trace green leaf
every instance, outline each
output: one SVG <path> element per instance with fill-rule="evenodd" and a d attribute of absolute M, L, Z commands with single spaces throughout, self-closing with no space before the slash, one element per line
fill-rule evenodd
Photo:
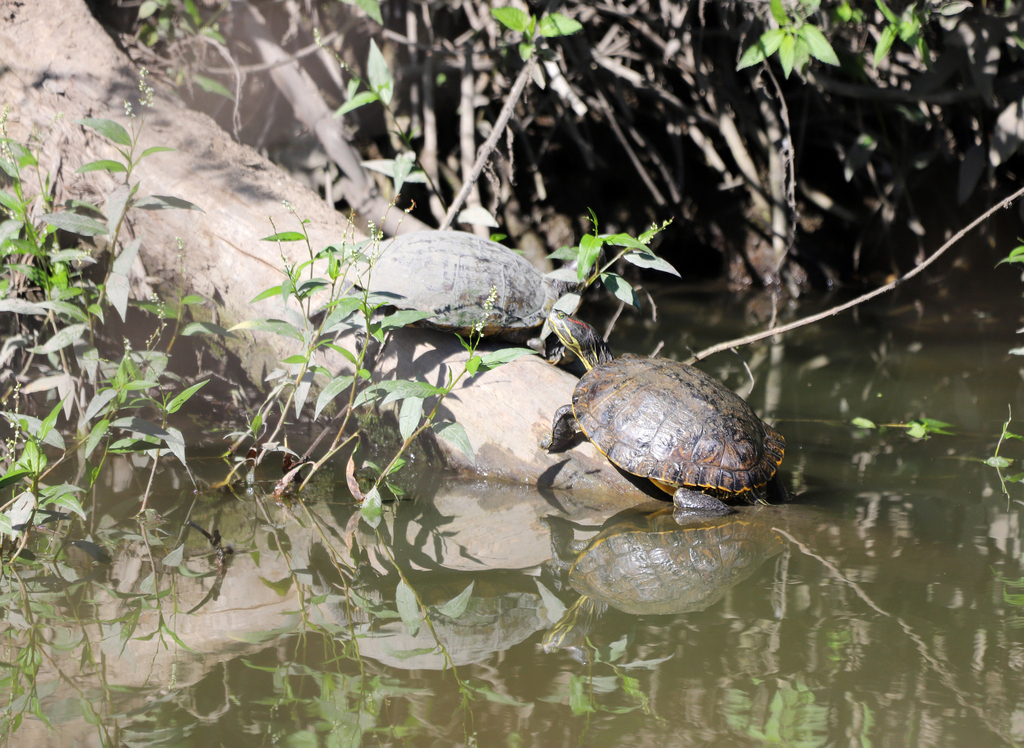
<path fill-rule="evenodd" d="M 649 251 L 647 245 L 626 233 L 617 233 L 601 237 L 604 244 L 614 246 L 625 247 L 645 251 Z"/>
<path fill-rule="evenodd" d="M 116 428 L 135 433 L 141 433 L 150 436 L 156 437 L 165 441 L 169 439 L 173 440 L 174 438 L 170 432 L 155 424 L 137 417 L 126 417 L 117 420 L 111 423 L 111 427 Z"/>
<path fill-rule="evenodd" d="M 0 312 L 6 312 L 20 314 L 41 315 L 45 315 L 50 307 L 44 303 L 35 303 L 22 299 L 12 299 L 0 300 Z"/>
<path fill-rule="evenodd" d="M 523 42 L 518 45 L 518 49 L 521 59 L 525 62 L 529 60 L 533 55 L 535 51 L 535 45 L 527 42 Z"/>
<path fill-rule="evenodd" d="M 87 438 L 85 445 L 84 458 L 88 459 L 101 439 L 106 435 L 110 425 L 110 421 L 106 419 L 102 419 L 96 423 Z"/>
<path fill-rule="evenodd" d="M 163 152 L 172 152 L 176 150 L 175 148 L 164 146 L 153 146 L 143 151 L 138 160 L 141 160 L 151 155 Z"/>
<path fill-rule="evenodd" d="M 171 209 L 194 210 L 200 212 L 205 212 L 201 208 L 186 200 L 171 196 L 152 195 L 143 198 L 136 202 L 133 207 L 149 210 L 166 210 Z"/>
<path fill-rule="evenodd" d="M 810 60 L 810 49 L 805 40 L 797 36 L 795 40 L 794 68 L 799 71 L 804 71 L 808 68 Z"/>
<path fill-rule="evenodd" d="M 396 589 L 396 606 L 403 622 L 406 626 L 410 636 L 415 636 L 419 629 L 422 616 L 415 594 L 411 588 L 402 579 L 399 583 Z"/>
<path fill-rule="evenodd" d="M 107 406 L 118 394 L 116 390 L 112 388 L 108 388 L 101 391 L 92 399 L 86 409 L 84 416 L 84 421 L 87 422 L 105 410 Z"/>
<path fill-rule="evenodd" d="M 600 255 L 604 240 L 591 234 L 587 234 L 582 237 L 580 243 L 580 250 L 578 258 L 577 271 L 577 278 L 580 283 L 584 282 L 588 277 L 592 268 Z"/>
<path fill-rule="evenodd" d="M 234 101 L 235 97 L 223 84 L 211 78 L 197 74 L 192 74 L 191 81 L 207 92 L 219 95 L 229 100 Z"/>
<path fill-rule="evenodd" d="M 928 434 L 923 424 L 916 422 L 912 422 L 907 425 L 907 432 L 911 437 L 918 438 L 923 438 Z"/>
<path fill-rule="evenodd" d="M 551 259 L 555 259 L 565 261 L 573 261 L 577 259 L 580 251 L 578 247 L 563 246 L 547 255 Z"/>
<path fill-rule="evenodd" d="M 304 336 L 295 326 L 288 322 L 276 319 L 250 319 L 241 322 L 228 329 L 228 333 L 237 330 L 255 330 L 272 333 L 302 341 Z"/>
<path fill-rule="evenodd" d="M 862 417 L 857 417 L 851 420 L 851 424 L 858 428 L 874 429 L 877 428 L 876 424 L 870 420 Z"/>
<path fill-rule="evenodd" d="M 527 32 L 530 22 L 530 15 L 521 10 L 513 7 L 491 8 L 491 14 L 497 21 L 511 30 L 523 33 Z"/>
<path fill-rule="evenodd" d="M 19 237 L 24 226 L 23 220 L 10 219 L 0 221 L 0 249 L 10 241 L 15 240 Z"/>
<path fill-rule="evenodd" d="M 209 382 L 209 378 L 189 387 L 174 398 L 167 406 L 166 413 L 171 414 L 175 413 L 200 389 Z"/>
<path fill-rule="evenodd" d="M 640 307 L 640 301 L 631 285 L 624 280 L 621 276 L 613 273 L 602 273 L 600 277 L 603 284 L 616 298 L 639 309 Z"/>
<path fill-rule="evenodd" d="M 125 165 L 119 162 L 111 160 L 98 160 L 86 164 L 77 169 L 75 173 L 86 173 L 96 171 L 107 171 L 111 173 L 123 173 L 127 171 Z"/>
<path fill-rule="evenodd" d="M 96 264 L 90 253 L 77 249 L 63 249 L 51 252 L 47 255 L 51 262 Z M 56 303 L 61 303 L 67 306 L 72 306 L 64 302 L 53 302 Z"/>
<path fill-rule="evenodd" d="M 404 183 L 411 172 L 415 161 L 415 154 L 411 152 L 406 152 L 398 155 L 394 160 L 394 175 L 393 180 L 395 193 L 400 194 Z"/>
<path fill-rule="evenodd" d="M 582 24 L 573 19 L 558 13 L 552 13 L 541 18 L 538 25 L 538 30 L 542 37 L 556 37 L 565 36 L 577 33 L 583 30 Z"/>
<path fill-rule="evenodd" d="M 115 272 L 111 272 L 104 287 L 109 301 L 117 312 L 122 321 L 125 321 L 130 291 L 130 284 L 127 277 Z"/>
<path fill-rule="evenodd" d="M 348 4 L 353 4 L 362 9 L 368 16 L 379 24 L 383 26 L 382 16 L 378 0 L 343 0 Z"/>
<path fill-rule="evenodd" d="M 378 101 L 380 97 L 376 93 L 369 91 L 362 91 L 353 96 L 335 111 L 334 117 L 339 117 L 364 105 Z"/>
<path fill-rule="evenodd" d="M 261 239 L 260 241 L 275 242 L 282 242 L 305 241 L 306 237 L 303 233 L 294 231 L 286 231 L 277 233 Z M 254 301 L 258 300 L 262 297 L 257 297 Z"/>
<path fill-rule="evenodd" d="M 496 692 L 486 685 L 481 683 L 470 682 L 466 682 L 465 687 L 474 693 L 484 697 L 487 701 L 498 704 L 523 708 L 529 706 L 528 703 L 516 700 L 507 695 Z M 509 745 L 516 745 L 510 739 Z"/>
<path fill-rule="evenodd" d="M 770 11 L 773 18 L 779 25 L 784 27 L 792 24 L 791 21 L 786 12 L 780 0 L 770 0 Z"/>
<path fill-rule="evenodd" d="M 948 435 L 952 435 L 952 432 L 948 430 L 954 426 L 952 424 L 934 419 L 927 418 L 923 418 L 919 421 L 929 433 Z"/>
<path fill-rule="evenodd" d="M 171 551 L 163 558 L 162 563 L 167 566 L 173 568 L 180 566 L 183 560 L 184 550 L 184 544 L 181 544 Z"/>
<path fill-rule="evenodd" d="M 489 369 L 492 369 L 515 360 L 523 356 L 534 354 L 537 352 L 528 348 L 503 348 L 498 350 L 482 353 L 478 355 L 481 365 Z"/>
<path fill-rule="evenodd" d="M 639 267 L 658 270 L 667 273 L 680 277 L 680 273 L 669 263 L 663 259 L 654 255 L 649 249 L 643 249 L 645 250 L 629 252 L 624 255 L 623 259 L 630 263 Z"/>
<path fill-rule="evenodd" d="M 794 65 L 796 54 L 796 42 L 794 36 L 787 33 L 784 37 L 779 47 L 779 60 L 783 70 L 784 76 L 788 79 L 792 71 Z"/>
<path fill-rule="evenodd" d="M 403 439 L 407 441 L 415 431 L 419 424 L 423 414 L 423 399 L 416 397 L 408 397 L 403 399 L 398 420 L 400 433 Z"/>
<path fill-rule="evenodd" d="M 569 704 L 573 714 L 578 716 L 587 713 L 591 713 L 596 711 L 591 698 L 590 691 L 586 677 L 575 674 L 570 677 L 570 687 Z"/>
<path fill-rule="evenodd" d="M 104 564 L 108 564 L 112 563 L 112 559 L 108 553 L 102 548 L 93 542 L 82 540 L 71 541 L 71 545 L 82 550 L 99 563 Z"/>
<path fill-rule="evenodd" d="M 984 461 L 984 464 L 998 469 L 1007 467 L 1012 464 L 1012 461 L 1007 458 L 1000 456 L 991 456 Z"/>
<path fill-rule="evenodd" d="M 970 2 L 961 1 L 959 2 L 949 2 L 939 8 L 940 14 L 944 16 L 952 16 L 963 12 L 974 5 Z"/>
<path fill-rule="evenodd" d="M 767 31 L 752 45 L 745 50 L 736 65 L 736 70 L 741 70 L 761 63 L 773 54 L 787 34 L 781 29 L 772 29 Z"/>
<path fill-rule="evenodd" d="M 458 619 L 465 612 L 472 594 L 475 583 L 471 581 L 469 585 L 457 596 L 444 605 L 436 607 L 436 611 L 442 615 L 452 619 Z"/>
<path fill-rule="evenodd" d="M 432 428 L 438 437 L 443 439 L 458 449 L 475 465 L 475 455 L 467 434 L 463 426 L 456 422 L 442 423 L 432 423 Z"/>
<path fill-rule="evenodd" d="M 387 394 L 381 403 L 381 407 L 395 401 L 411 397 L 427 398 L 432 396 L 447 394 L 444 389 L 425 382 L 402 380 L 394 380 L 379 383 L 377 386 L 386 390 Z"/>
<path fill-rule="evenodd" d="M 899 20 L 893 12 L 886 4 L 883 0 L 876 0 L 876 4 L 882 12 L 886 20 L 892 25 L 898 24 Z"/>
<path fill-rule="evenodd" d="M 40 216 L 45 222 L 60 229 L 85 236 L 102 236 L 108 233 L 107 225 L 93 218 L 70 212 L 54 213 Z"/>
<path fill-rule="evenodd" d="M 835 66 L 839 66 L 839 60 L 832 46 L 822 32 L 814 25 L 805 23 L 797 32 L 800 37 L 807 43 L 810 53 L 810 55 L 824 63 Z"/>
<path fill-rule="evenodd" d="M 86 324 L 74 324 L 60 330 L 44 344 L 33 348 L 32 352 L 38 354 L 46 354 L 54 352 L 63 348 L 73 343 L 80 338 L 88 327 Z"/>
<path fill-rule="evenodd" d="M 375 159 L 360 162 L 363 167 L 376 172 L 381 173 L 393 179 L 397 177 L 399 172 L 396 169 L 396 159 Z M 410 171 L 404 176 L 404 181 L 412 183 L 426 183 L 426 173 L 419 169 L 415 169 Z"/>
<path fill-rule="evenodd" d="M 75 124 L 80 124 L 94 130 L 101 135 L 118 145 L 131 146 L 131 139 L 129 133 L 120 125 L 108 119 L 88 118 L 74 120 Z"/>
<path fill-rule="evenodd" d="M 52 431 L 64 401 L 62 399 L 48 414 L 39 424 L 38 429 L 32 432 L 35 437 L 40 440 L 46 442 L 48 437 Z"/>
<path fill-rule="evenodd" d="M 141 238 L 136 238 L 126 246 L 122 250 L 113 262 L 111 268 L 112 272 L 125 276 L 129 274 L 131 268 L 135 261 L 141 246 Z"/>
<path fill-rule="evenodd" d="M 375 528 L 380 524 L 382 513 L 382 500 L 378 489 L 374 487 L 366 493 L 363 501 L 360 507 L 360 511 L 362 518 L 371 528 Z"/>
<path fill-rule="evenodd" d="M 385 106 L 390 103 L 394 90 L 394 83 L 392 75 L 382 54 L 373 39 L 371 39 L 367 67 L 367 75 L 369 79 L 370 88 L 377 93 Z"/>
<path fill-rule="evenodd" d="M 24 478 L 32 474 L 30 471 L 26 469 L 19 468 L 10 470 L 1 477 L 0 478 L 0 490 L 6 489 L 10 486 L 17 483 Z"/>
<path fill-rule="evenodd" d="M 329 403 L 339 394 L 351 386 L 353 379 L 353 375 L 344 375 L 336 378 L 329 382 L 327 386 L 322 389 L 318 397 L 315 408 L 313 420 L 317 419 L 324 408 Z"/>
<path fill-rule="evenodd" d="M 302 299 L 307 298 L 321 289 L 330 286 L 329 282 L 321 278 L 314 278 L 301 281 L 295 288 L 295 294 L 297 298 Z"/>
<path fill-rule="evenodd" d="M 83 520 L 87 519 L 83 508 L 79 500 L 73 496 L 65 494 L 61 494 L 51 500 L 41 502 L 41 506 L 52 506 L 67 510 L 81 517 Z M 80 491 L 81 489 L 71 486 L 76 490 Z"/>
<path fill-rule="evenodd" d="M 883 30 L 876 45 L 873 56 L 873 65 L 875 69 L 888 53 L 897 36 L 898 31 L 895 25 L 890 25 Z"/>
<path fill-rule="evenodd" d="M 997 268 L 999 264 L 1007 263 L 1024 263 L 1024 245 L 1017 247 L 1011 251 L 1009 255 L 1001 260 L 996 265 Z"/>
<path fill-rule="evenodd" d="M 182 330 L 181 336 L 191 336 L 199 334 L 208 334 L 231 338 L 236 338 L 238 337 L 221 326 L 214 323 L 206 322 L 193 322 L 185 326 Z"/>
<path fill-rule="evenodd" d="M 380 330 L 386 331 L 403 327 L 410 325 L 418 321 L 431 317 L 433 313 L 413 310 L 400 310 L 383 318 L 380 323 Z"/>
<path fill-rule="evenodd" d="M 20 215 L 22 212 L 22 204 L 19 199 L 13 195 L 2 190 L 0 190 L 0 205 L 6 208 L 13 213 Z"/>

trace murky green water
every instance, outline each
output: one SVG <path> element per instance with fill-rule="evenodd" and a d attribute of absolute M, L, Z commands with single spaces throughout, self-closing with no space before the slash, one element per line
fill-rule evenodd
<path fill-rule="evenodd" d="M 756 382 L 747 399 L 788 438 L 782 473 L 794 503 L 681 527 L 634 512 L 617 520 L 569 495 L 477 482 L 453 482 L 429 499 L 388 508 L 380 537 L 358 522 L 342 481 L 323 487 L 304 505 L 281 506 L 259 496 L 193 492 L 187 477 L 166 466 L 155 505 L 167 524 L 142 528 L 129 520 L 145 482 L 124 459 L 112 465 L 87 543 L 68 549 L 66 563 L 18 579 L 3 602 L 4 660 L 36 663 L 35 687 L 52 730 L 28 711 L 11 741 L 16 745 L 342 745 L 619 746 L 623 745 L 984 746 L 1024 743 L 1024 597 L 1020 520 L 1023 489 L 980 461 L 993 454 L 1009 409 L 1021 418 L 1009 430 L 1024 434 L 1024 359 L 1006 352 L 1018 345 L 1021 283 L 1005 268 L 912 285 L 883 301 L 744 351 Z M 613 348 L 678 356 L 743 332 L 744 300 L 679 290 L 657 295 L 658 324 L 623 317 L 612 338 Z M 188 512 L 200 526 L 218 529 L 235 552 L 219 561 L 205 538 L 190 530 L 183 560 L 157 561 L 176 545 Z M 903 428 L 859 429 L 849 423 L 856 416 L 891 425 L 925 417 L 950 423 L 954 435 L 915 439 Z M 720 353 L 704 366 L 746 395 L 750 383 L 738 357 Z M 1009 438 L 999 452 L 1013 461 L 1003 475 L 1020 473 L 1024 444 Z M 417 609 L 413 594 L 430 613 L 418 626 L 403 622 L 397 611 Z M 615 575 L 612 552 L 634 555 L 626 574 Z M 24 695 L 7 705 L 8 715 L 27 708 Z M 823 299 L 803 305 L 802 314 L 838 301 Z M 223 470 L 215 464 L 199 471 L 214 480 Z M 119 551 L 107 560 L 89 542 Z M 38 601 L 28 617 L 22 603 L 27 594 Z M 580 553 L 576 573 L 565 568 Z"/>

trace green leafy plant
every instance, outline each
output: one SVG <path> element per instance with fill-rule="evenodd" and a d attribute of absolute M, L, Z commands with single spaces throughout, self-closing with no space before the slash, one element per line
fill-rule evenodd
<path fill-rule="evenodd" d="M 408 150 L 390 159 L 375 159 L 361 162 L 365 168 L 384 174 L 393 180 L 395 195 L 400 194 L 405 183 L 425 183 L 444 205 L 444 198 L 423 169 L 413 148 L 414 133 L 399 125 L 399 120 L 391 106 L 395 85 L 393 76 L 384 57 L 375 41 L 371 39 L 366 67 L 368 81 L 364 81 L 334 52 L 321 44 L 321 48 L 326 49 L 350 76 L 347 86 L 346 102 L 335 111 L 334 116 L 338 117 L 366 105 L 379 102 L 387 113 L 392 129 Z"/>
<path fill-rule="evenodd" d="M 770 0 L 770 12 L 779 28 L 766 30 L 755 43 L 744 52 L 737 65 L 737 71 L 764 61 L 777 52 L 785 77 L 789 77 L 794 68 L 800 71 L 805 70 L 811 57 L 830 65 L 839 65 L 839 60 L 832 46 L 819 28 L 806 20 L 809 16 L 818 10 L 819 2 L 803 0 L 792 8 L 793 15 L 787 12 L 780 0 Z"/>
<path fill-rule="evenodd" d="M 408 380 L 391 380 L 372 384 L 366 361 L 368 347 L 364 342 L 355 353 L 334 343 L 336 336 L 352 330 L 364 339 L 384 343 L 388 333 L 430 315 L 420 311 L 397 311 L 380 316 L 391 300 L 368 292 L 368 280 L 381 253 L 381 234 L 371 230 L 371 238 L 363 241 L 344 240 L 314 253 L 303 220 L 299 231 L 277 232 L 264 241 L 306 243 L 307 260 L 293 264 L 285 262 L 283 282 L 258 294 L 252 302 L 277 299 L 282 303 L 282 318 L 250 318 L 225 331 L 258 330 L 284 336 L 297 342 L 297 352 L 281 361 L 281 367 L 269 373 L 267 380 L 274 386 L 253 417 L 248 431 L 231 434 L 238 440 L 251 439 L 265 450 L 283 450 L 278 441 L 290 412 L 301 416 L 315 381 L 320 389 L 311 416 L 314 422 L 337 397 L 348 394 L 338 411 L 337 426 L 327 426 L 335 434 L 321 457 L 312 464 L 302 486 L 336 453 L 353 442 L 357 434 L 350 428 L 351 416 L 359 410 L 397 404 L 401 445 L 362 498 L 363 517 L 374 527 L 380 520 L 382 505 L 381 486 L 405 464 L 402 456 L 419 435 L 428 429 L 472 457 L 472 450 L 464 428 L 459 423 L 436 420 L 441 402 L 465 377 L 471 377 L 483 369 L 494 368 L 534 351 L 522 348 L 508 348 L 479 354 L 480 327 L 461 341 L 469 356 L 459 371 L 449 371 L 443 386 Z M 313 361 L 316 352 L 329 349 L 348 359 L 355 373 L 337 375 Z M 275 408 L 279 414 L 274 428 L 263 429 Z M 301 465 L 277 485 L 280 494 Z M 288 313 L 290 300 L 299 306 L 300 315 Z M 316 275 L 318 264 L 326 269 L 326 278 Z M 244 458 L 236 463 L 235 471 L 245 462 Z"/>
<path fill-rule="evenodd" d="M 92 485 L 107 453 L 139 453 L 152 459 L 149 481 L 141 505 L 144 510 L 159 458 L 173 453 L 185 466 L 185 438 L 168 421 L 206 382 L 199 382 L 176 393 L 181 381 L 167 369 L 170 354 L 156 349 L 171 318 L 177 333 L 181 308 L 193 302 L 182 298 L 173 313 L 155 296 L 130 314 L 149 314 L 156 322 L 143 350 L 135 351 L 127 340 L 118 352 L 115 344 L 102 340 L 101 329 L 111 308 L 123 322 L 129 321 L 129 270 L 141 246 L 141 240 L 121 241 L 127 213 L 135 209 L 199 208 L 186 201 L 168 196 L 138 196 L 139 183 L 131 178 L 140 160 L 171 149 L 158 146 L 139 151 L 139 138 L 145 118 L 130 116 L 130 131 L 112 120 L 89 118 L 77 122 L 109 140 L 119 159 L 102 159 L 80 166 L 78 174 L 103 170 L 123 179 L 107 196 L 104 208 L 72 199 L 60 206 L 52 203 L 49 174 L 43 174 L 30 147 L 7 138 L 5 112 L 0 160 L 10 191 L 0 190 L 0 203 L 9 216 L 0 225 L 1 290 L 0 311 L 14 313 L 7 323 L 18 328 L 17 340 L 25 371 L 35 370 L 31 384 L 3 397 L 3 415 L 12 430 L 0 455 L 0 488 L 12 496 L 0 505 L 0 535 L 15 544 L 6 561 L 10 563 L 25 551 L 37 514 L 64 519 L 87 516 L 76 495 Z M 84 237 L 99 237 L 111 248 L 102 272 L 87 274 L 84 270 L 100 261 L 87 246 L 62 246 L 59 231 Z M 55 468 L 74 455 L 81 461 L 84 486 L 47 482 Z M 42 421 L 21 410 L 21 396 L 43 392 L 57 401 Z M 56 425 L 62 412 L 75 436 L 68 446 Z M 152 94 L 143 71 L 140 86 L 143 108 L 150 103 Z M 35 176 L 37 193 L 29 189 L 29 175 Z"/>
<path fill-rule="evenodd" d="M 548 13 L 540 18 L 514 7 L 491 8 L 491 15 L 508 29 L 520 33 L 523 37 L 523 41 L 519 43 L 518 48 L 521 58 L 525 61 L 535 54 L 539 38 L 551 38 L 575 34 L 583 30 L 583 26 L 579 22 L 560 13 Z"/>
<path fill-rule="evenodd" d="M 139 6 L 138 17 L 140 23 L 136 38 L 147 47 L 180 43 L 185 40 L 206 38 L 219 45 L 226 45 L 227 41 L 220 32 L 218 20 L 229 5 L 225 2 L 204 18 L 194 0 L 143 0 Z M 187 82 L 209 93 L 213 93 L 233 101 L 235 97 L 227 88 L 214 78 L 194 72 L 186 65 L 172 65 L 167 68 L 167 73 L 179 86 Z"/>
<path fill-rule="evenodd" d="M 858 417 L 851 420 L 851 425 L 861 429 L 883 429 L 893 428 L 904 429 L 910 437 L 921 439 L 928 439 L 932 434 L 945 435 L 953 435 L 948 429 L 952 428 L 952 424 L 928 418 L 915 419 L 905 423 L 876 424 L 868 418 Z"/>
<path fill-rule="evenodd" d="M 584 235 L 576 247 L 563 247 L 550 254 L 551 258 L 576 263 L 576 269 L 556 271 L 555 276 L 562 280 L 579 282 L 581 293 L 598 280 L 617 299 L 639 309 L 640 303 L 634 289 L 623 277 L 611 270 L 620 259 L 642 269 L 652 269 L 679 276 L 678 270 L 657 255 L 648 246 L 653 238 L 671 223 L 668 221 L 655 225 L 635 238 L 625 233 L 600 235 L 597 230 L 597 217 L 591 212 L 594 233 Z M 610 258 L 602 261 L 602 253 L 606 247 L 619 248 Z M 578 296 L 571 300 L 578 303 Z"/>

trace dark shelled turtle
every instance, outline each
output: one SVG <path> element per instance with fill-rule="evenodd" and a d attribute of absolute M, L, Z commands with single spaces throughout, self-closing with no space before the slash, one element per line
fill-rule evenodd
<path fill-rule="evenodd" d="M 729 589 L 752 574 L 763 562 L 783 549 L 782 537 L 773 529 L 769 507 L 747 509 L 742 513 L 718 516 L 675 510 L 671 506 L 653 511 L 648 507 L 638 507 L 621 512 L 607 521 L 598 535 L 582 546 L 573 541 L 570 523 L 555 517 L 547 520 L 552 533 L 552 553 L 555 565 L 567 570 L 568 584 L 582 596 L 546 634 L 543 646 L 548 651 L 564 649 L 585 660 L 583 641 L 608 606 L 632 615 L 676 614 L 704 610 L 722 598 Z"/>
<path fill-rule="evenodd" d="M 398 308 L 426 312 L 430 314 L 420 325 L 467 334 L 482 320 L 484 335 L 497 335 L 512 342 L 524 342 L 536 335 L 559 297 L 575 290 L 578 284 L 560 279 L 552 274 L 544 275 L 520 255 L 497 243 L 468 233 L 455 231 L 422 231 L 399 235 L 393 240 L 383 242 L 367 283 L 367 288 Z"/>
<path fill-rule="evenodd" d="M 689 365 L 665 359 L 643 358 L 628 354 L 612 361 L 598 334 L 589 326 L 556 309 L 549 315 L 549 323 L 560 340 L 581 358 L 588 370 L 575 388 L 571 403 L 556 410 L 551 433 L 541 444 L 547 450 L 567 447 L 579 430 L 613 463 L 628 473 L 649 479 L 672 496 L 676 507 L 723 514 L 730 510 L 716 496 L 744 495 L 760 500 L 757 490 L 771 481 L 784 455 L 785 440 L 774 428 L 762 422 L 746 402 L 718 380 Z"/>

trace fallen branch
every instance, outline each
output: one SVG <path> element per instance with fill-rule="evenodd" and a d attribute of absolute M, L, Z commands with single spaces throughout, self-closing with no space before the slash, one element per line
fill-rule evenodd
<path fill-rule="evenodd" d="M 242 13 L 240 26 L 248 40 L 266 63 L 288 62 L 281 67 L 271 68 L 270 77 L 281 93 L 290 103 L 297 119 L 312 131 L 328 156 L 338 167 L 345 176 L 341 183 L 344 197 L 353 210 L 368 219 L 381 222 L 383 231 L 389 235 L 394 235 L 401 225 L 403 231 L 423 230 L 431 228 L 414 217 L 398 211 L 391 211 L 389 202 L 382 197 L 373 180 L 362 165 L 362 156 L 343 133 L 341 121 L 334 116 L 310 75 L 302 68 L 276 43 L 258 10 L 247 5 Z"/>
<path fill-rule="evenodd" d="M 894 289 L 923 271 L 969 232 L 996 212 L 1007 207 L 1024 194 L 1024 187 L 1000 202 L 978 217 L 958 232 L 923 262 L 899 278 L 843 304 L 788 324 L 743 337 L 724 342 L 700 351 L 686 361 L 691 364 L 716 353 L 755 342 L 771 336 L 778 335 L 816 322 L 844 311 Z"/>

